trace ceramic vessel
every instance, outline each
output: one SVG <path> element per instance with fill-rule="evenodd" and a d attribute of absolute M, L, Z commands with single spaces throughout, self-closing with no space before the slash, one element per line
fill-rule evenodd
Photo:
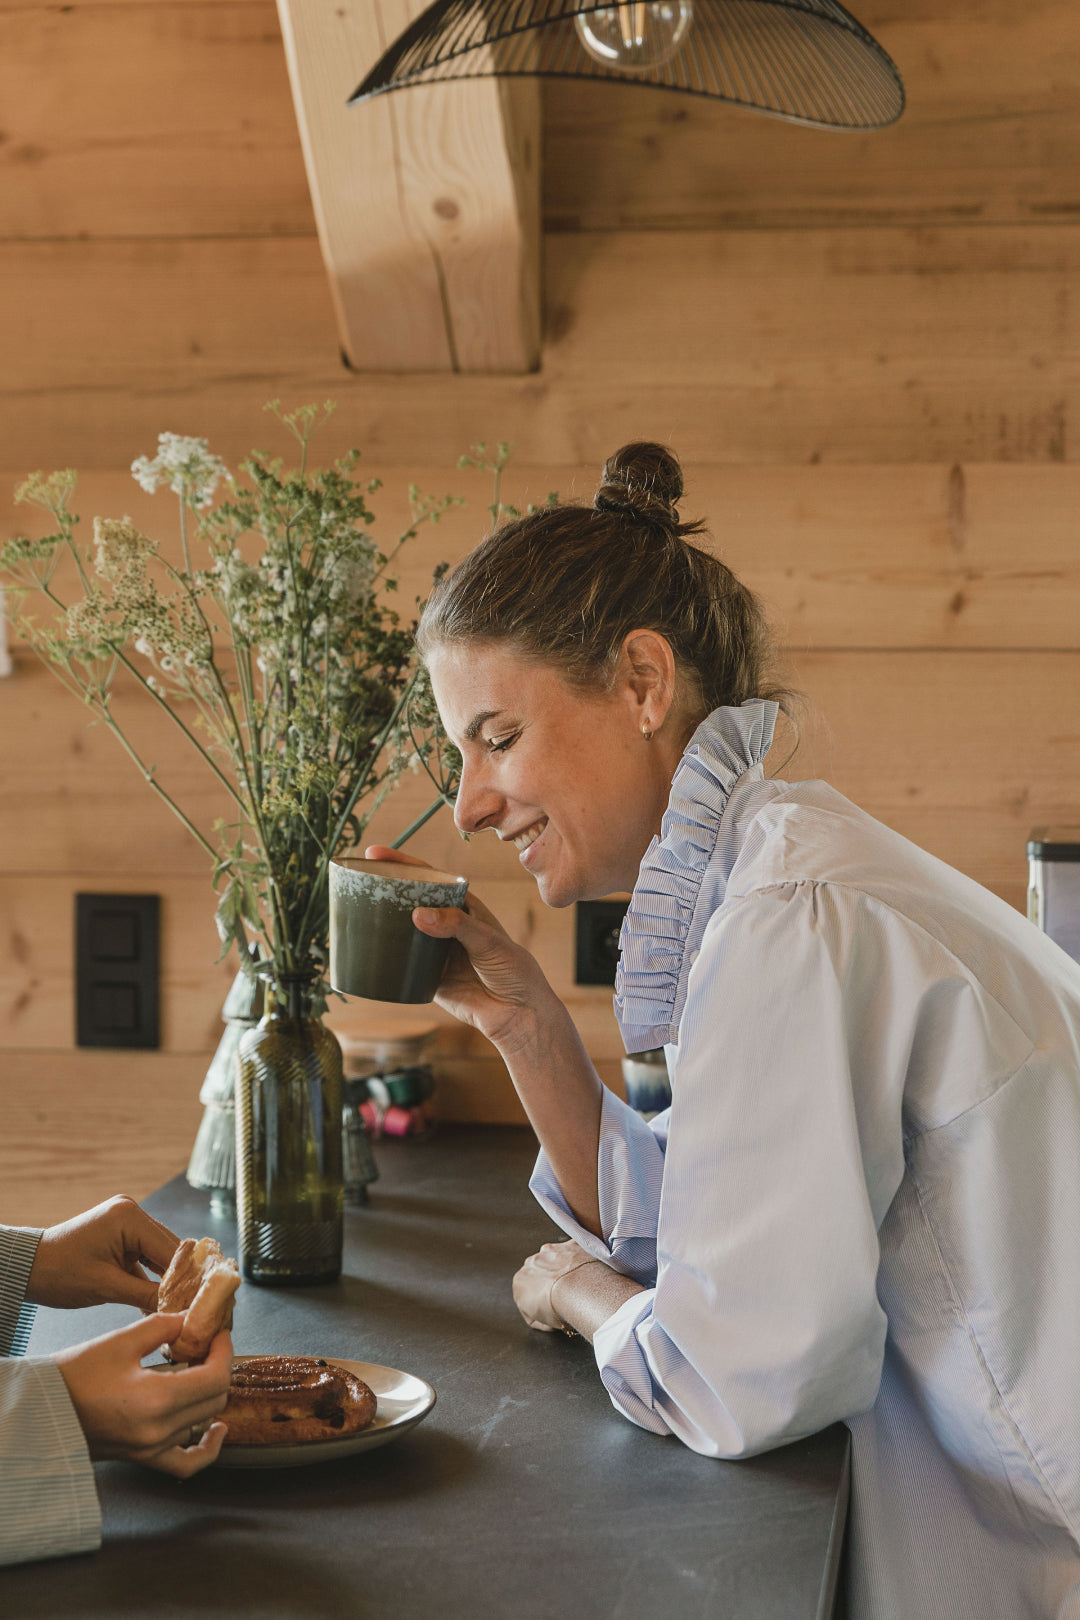
<path fill-rule="evenodd" d="M 452 942 L 429 937 L 414 926 L 411 913 L 417 907 L 459 907 L 464 903 L 468 886 L 466 877 L 397 863 L 345 857 L 330 864 L 330 984 L 344 994 L 387 1002 L 428 1003 L 434 998 Z"/>

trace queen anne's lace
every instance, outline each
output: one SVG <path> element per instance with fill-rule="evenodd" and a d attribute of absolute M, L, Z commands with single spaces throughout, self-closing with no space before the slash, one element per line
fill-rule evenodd
<path fill-rule="evenodd" d="M 149 493 L 154 493 L 163 483 L 199 510 L 210 507 L 217 484 L 228 475 L 228 468 L 220 458 L 210 453 L 206 439 L 165 432 L 158 436 L 158 455 L 153 458 L 141 457 L 132 463 L 131 471 L 138 484 Z"/>

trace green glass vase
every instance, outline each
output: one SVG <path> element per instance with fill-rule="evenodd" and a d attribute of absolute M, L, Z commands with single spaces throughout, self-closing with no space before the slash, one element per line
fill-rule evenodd
<path fill-rule="evenodd" d="M 239 1044 L 236 1105 L 236 1189 L 238 1233 L 243 1277 L 256 1284 L 299 1286 L 331 1281 L 340 1275 L 343 1233 L 342 1112 L 343 1100 L 342 1050 L 335 1036 L 306 1008 L 303 995 L 291 990 L 283 1007 L 276 999 L 258 1025 L 244 1034 Z"/>

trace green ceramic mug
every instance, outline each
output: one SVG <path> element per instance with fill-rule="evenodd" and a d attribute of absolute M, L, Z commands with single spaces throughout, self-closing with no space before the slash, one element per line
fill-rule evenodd
<path fill-rule="evenodd" d="M 347 856 L 331 862 L 329 872 L 330 939 L 330 986 L 344 994 L 382 1001 L 411 1003 L 430 1002 L 434 997 L 446 963 L 451 941 L 431 938 L 416 928 L 410 915 L 415 907 L 462 907 L 469 883 L 463 876 L 406 864 Z"/>

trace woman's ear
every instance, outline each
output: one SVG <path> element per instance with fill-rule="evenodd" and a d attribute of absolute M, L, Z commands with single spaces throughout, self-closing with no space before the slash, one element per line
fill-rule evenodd
<path fill-rule="evenodd" d="M 623 640 L 620 662 L 621 683 L 636 705 L 638 726 L 651 735 L 658 731 L 666 719 L 674 701 L 676 668 L 674 656 L 670 644 L 662 634 L 654 630 L 642 629 L 629 632 Z"/>

